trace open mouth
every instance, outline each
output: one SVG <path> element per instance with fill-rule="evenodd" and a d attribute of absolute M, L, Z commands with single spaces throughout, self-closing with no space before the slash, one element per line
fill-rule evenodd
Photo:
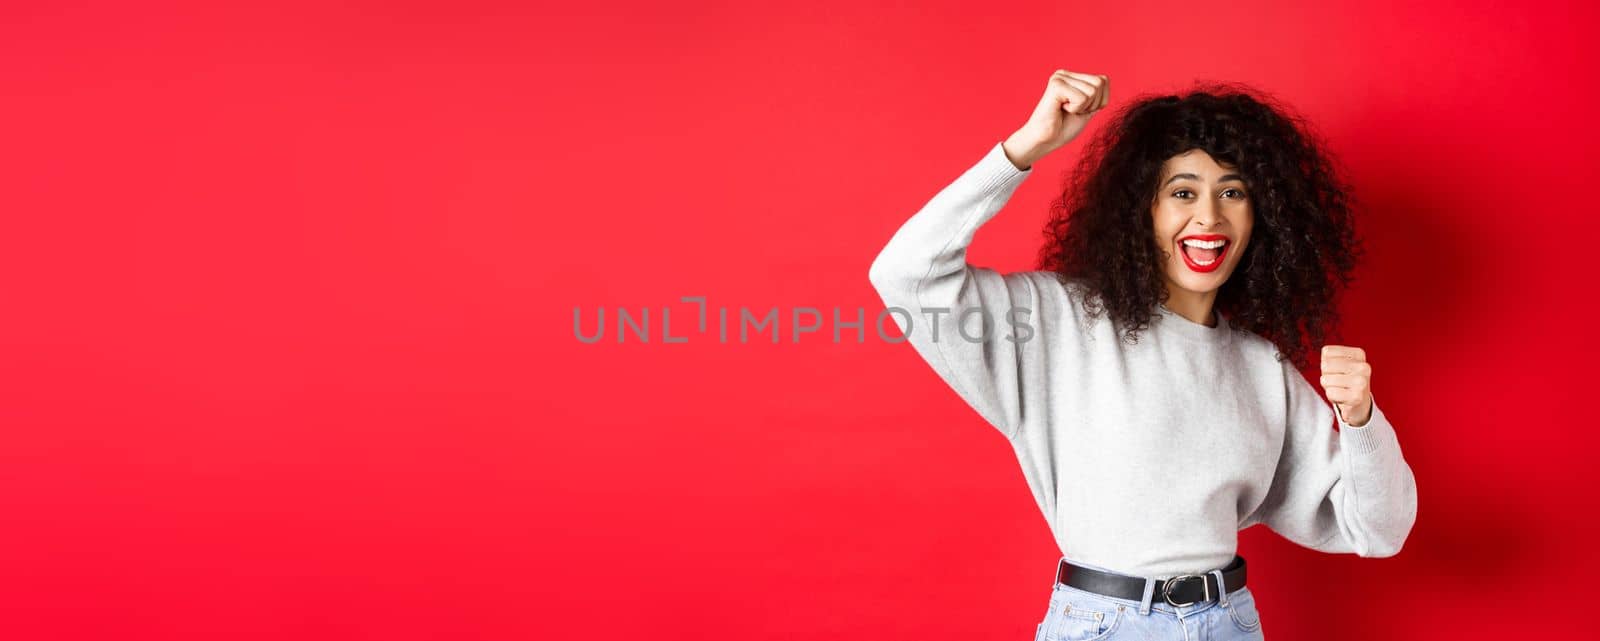
<path fill-rule="evenodd" d="M 1231 245 L 1230 241 L 1225 237 L 1217 235 L 1180 238 L 1180 251 L 1186 264 L 1191 270 L 1202 273 L 1214 271 L 1220 266 Z"/>

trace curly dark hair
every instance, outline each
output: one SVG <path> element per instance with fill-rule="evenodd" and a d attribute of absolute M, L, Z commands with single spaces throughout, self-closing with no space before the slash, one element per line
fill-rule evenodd
<path fill-rule="evenodd" d="M 1164 161 L 1191 149 L 1202 149 L 1220 164 L 1236 167 L 1246 183 L 1255 220 L 1251 239 L 1235 270 L 1219 290 L 1215 305 L 1238 331 L 1253 331 L 1278 347 L 1277 359 L 1290 358 L 1299 368 L 1337 326 L 1336 296 L 1352 280 L 1355 264 L 1364 251 L 1355 232 L 1352 210 L 1354 197 L 1335 166 L 1335 160 L 1307 122 L 1261 91 L 1237 83 L 1205 82 L 1180 95 L 1143 95 L 1126 104 L 1087 144 L 1075 169 L 1068 176 L 1044 232 L 1048 240 L 1040 253 L 1040 268 L 1086 286 L 1085 307 L 1092 317 L 1107 312 L 1129 342 L 1137 342 L 1139 332 L 1149 326 L 1156 305 L 1168 300 L 1162 274 L 1164 256 L 1154 237 L 1152 213 Z"/>

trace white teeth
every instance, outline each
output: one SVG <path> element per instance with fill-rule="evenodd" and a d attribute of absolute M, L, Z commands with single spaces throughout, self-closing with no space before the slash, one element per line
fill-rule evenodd
<path fill-rule="evenodd" d="M 1221 239 L 1213 241 L 1203 241 L 1196 239 L 1185 239 L 1181 241 L 1183 245 L 1191 247 L 1207 249 L 1219 249 L 1227 243 L 1226 239 Z M 1208 266 L 1216 262 L 1217 258 L 1207 261 L 1203 261 L 1190 257 L 1190 259 L 1196 266 Z"/>

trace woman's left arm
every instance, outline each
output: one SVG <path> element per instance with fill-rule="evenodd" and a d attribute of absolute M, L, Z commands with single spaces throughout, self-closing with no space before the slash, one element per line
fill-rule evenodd
<path fill-rule="evenodd" d="M 1354 553 L 1364 557 L 1389 557 L 1399 552 L 1415 521 L 1417 504 L 1414 474 L 1403 456 L 1395 431 L 1370 392 L 1370 369 L 1360 348 L 1327 345 L 1322 352 L 1322 383 L 1334 405 L 1332 409 L 1291 362 L 1284 360 L 1287 401 L 1287 422 L 1283 448 L 1268 496 L 1241 526 L 1262 523 L 1299 545 L 1330 553 Z M 1340 428 L 1336 433 L 1331 426 L 1336 420 Z"/>

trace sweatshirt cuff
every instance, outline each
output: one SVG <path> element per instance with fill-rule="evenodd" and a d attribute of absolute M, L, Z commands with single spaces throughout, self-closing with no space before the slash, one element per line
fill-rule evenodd
<path fill-rule="evenodd" d="M 1381 410 L 1374 397 L 1370 416 L 1365 424 L 1359 427 L 1349 425 L 1336 406 L 1335 411 L 1340 430 L 1340 438 L 1346 447 L 1361 453 L 1372 453 L 1388 445 L 1394 438 L 1394 430 Z"/>
<path fill-rule="evenodd" d="M 977 179 L 983 192 L 988 192 L 1003 187 L 1014 187 L 1032 173 L 1032 167 L 1026 170 L 1018 169 L 1006 156 L 1002 141 L 995 144 L 971 170 L 972 177 Z"/>

